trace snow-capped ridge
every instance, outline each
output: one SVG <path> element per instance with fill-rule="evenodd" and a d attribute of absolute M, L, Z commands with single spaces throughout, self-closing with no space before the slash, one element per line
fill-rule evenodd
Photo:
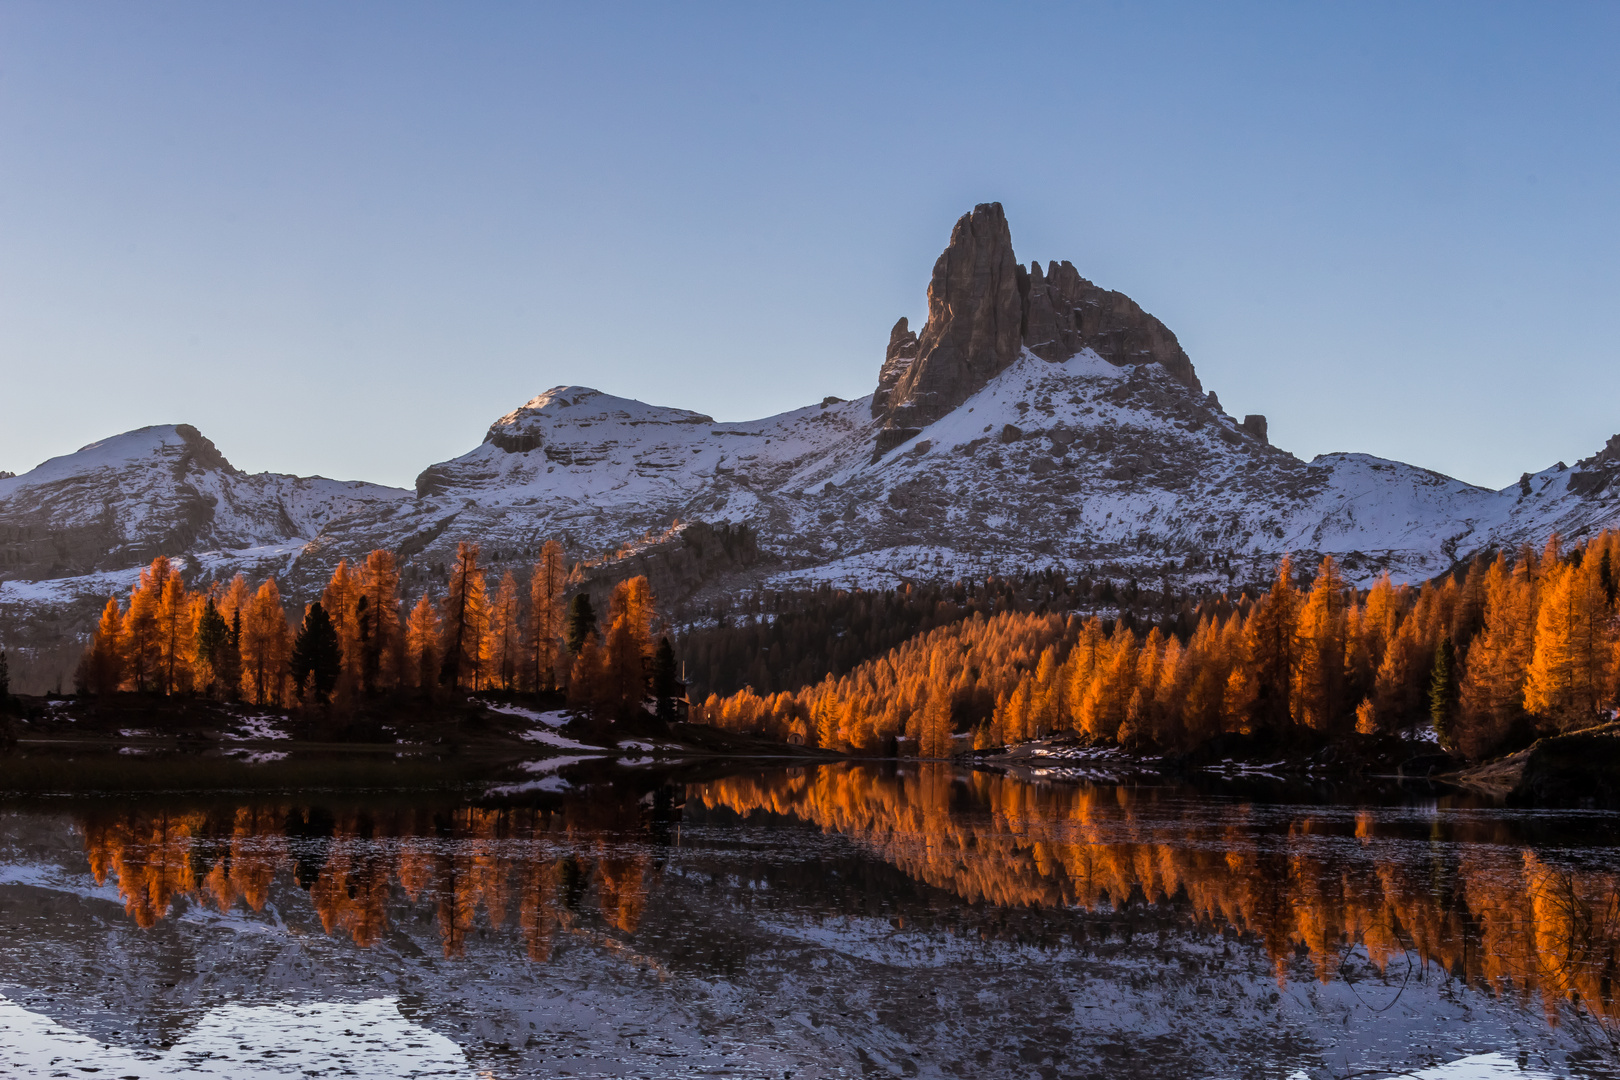
<path fill-rule="evenodd" d="M 891 333 L 876 393 L 848 402 L 835 398 L 753 421 L 732 422 L 571 384 L 556 385 L 495 419 L 478 446 L 420 471 L 414 490 L 237 471 L 194 427 L 168 424 L 113 436 L 0 483 L 0 582 L 81 581 L 85 596 L 157 554 L 192 555 L 209 574 L 276 574 L 289 595 L 313 595 L 339 558 L 357 559 L 376 547 L 397 551 L 412 582 L 435 580 L 462 540 L 481 542 L 492 573 L 525 574 L 541 542 L 554 538 L 594 573 L 647 572 L 666 603 L 701 594 L 826 582 L 870 586 L 1039 570 L 1212 589 L 1268 579 L 1279 557 L 1334 555 L 1358 583 L 1387 571 L 1402 581 L 1430 577 L 1470 554 L 1620 525 L 1620 436 L 1572 469 L 1556 465 L 1496 492 L 1423 468 L 1353 452 L 1321 454 L 1308 463 L 1269 443 L 1263 416 L 1232 417 L 1201 383 L 1173 334 L 1128 297 L 1091 285 L 1068 263 L 1016 272 L 998 205 L 959 221 L 954 243 L 1013 275 L 990 288 L 958 267 L 936 265 L 969 307 L 930 304 L 938 324 L 916 335 L 902 319 Z M 986 359 L 984 328 L 994 329 L 993 363 Z M 71 595 L 66 587 L 28 591 L 38 597 Z"/>

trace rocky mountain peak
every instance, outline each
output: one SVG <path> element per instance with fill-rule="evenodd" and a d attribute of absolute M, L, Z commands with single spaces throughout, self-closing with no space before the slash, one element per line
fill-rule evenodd
<path fill-rule="evenodd" d="M 519 454 L 539 449 L 545 444 L 548 432 L 560 428 L 588 428 L 594 425 L 713 424 L 713 417 L 688 410 L 649 405 L 640 401 L 618 397 L 588 387 L 569 385 L 555 387 L 535 397 L 519 408 L 497 419 L 487 431 L 484 442 L 508 453 Z M 419 477 L 418 487 L 421 492 L 422 482 Z"/>
<path fill-rule="evenodd" d="M 1016 360 L 1020 350 L 1022 301 L 1018 282 L 1020 273 L 1003 209 L 999 203 L 987 203 L 962 216 L 954 227 L 948 245 L 936 261 L 928 289 L 928 318 L 915 343 L 915 359 L 892 355 L 898 349 L 909 349 L 904 324 L 896 324 L 883 374 L 894 380 L 886 387 L 880 382 L 881 408 L 874 402 L 875 415 L 885 420 L 878 450 L 880 454 L 952 410 Z"/>
<path fill-rule="evenodd" d="M 929 316 L 920 334 L 912 334 L 904 317 L 893 328 L 872 406 L 874 418 L 884 421 L 875 452 L 879 457 L 954 409 L 1012 363 L 1024 348 L 1048 362 L 1061 362 L 1088 348 L 1115 366 L 1156 363 L 1191 390 L 1202 392 L 1192 363 L 1169 329 L 1123 293 L 1103 289 L 1082 277 L 1070 262 L 1031 263 L 1027 272 L 1016 259 L 1004 211 L 999 203 L 980 204 L 956 223 L 947 246 L 935 264 L 928 290 Z"/>

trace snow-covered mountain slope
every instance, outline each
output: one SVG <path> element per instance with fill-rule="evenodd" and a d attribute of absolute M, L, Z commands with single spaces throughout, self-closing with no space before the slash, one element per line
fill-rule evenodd
<path fill-rule="evenodd" d="M 1069 263 L 1021 268 L 999 205 L 985 204 L 960 221 L 930 283 L 930 319 L 918 334 L 897 323 L 872 397 L 823 403 L 743 424 L 567 385 L 551 389 L 495 421 L 475 450 L 422 470 L 413 493 L 366 484 L 237 472 L 199 432 L 185 425 L 147 428 L 103 441 L 0 483 L 0 629 L 45 610 L 78 608 L 62 625 L 84 624 L 96 599 L 124 588 L 156 553 L 187 556 L 194 577 L 274 573 L 293 597 L 312 596 L 337 562 L 382 546 L 400 553 L 412 595 L 441 577 L 460 540 L 478 540 L 494 570 L 524 572 L 543 541 L 554 538 L 604 576 L 647 571 L 667 603 L 702 594 L 821 581 L 874 585 L 1056 567 L 1068 573 L 1208 588 L 1266 579 L 1284 552 L 1304 562 L 1331 553 L 1362 583 L 1385 570 L 1406 581 L 1428 577 L 1471 553 L 1620 525 L 1620 438 L 1571 470 L 1561 463 L 1496 492 L 1420 468 L 1348 452 L 1304 462 L 1267 442 L 1265 418 L 1227 416 L 1167 327 L 1129 298 L 1086 282 Z"/>
<path fill-rule="evenodd" d="M 717 423 L 700 413 L 654 406 L 576 386 L 556 387 L 495 422 L 480 447 L 422 472 L 415 494 L 371 485 L 237 472 L 193 428 L 156 426 L 109 439 L 0 484 L 0 606 L 53 606 L 124 591 L 140 565 L 158 553 L 189 556 L 199 577 L 277 573 L 290 592 L 314 592 L 335 561 L 381 546 L 402 552 L 412 581 L 431 580 L 461 539 L 479 540 L 496 567 L 522 568 L 545 538 L 562 538 L 574 559 L 644 558 L 691 547 L 692 523 L 748 525 L 757 537 L 759 556 L 698 570 L 674 587 L 683 592 L 828 581 L 873 585 L 1054 566 L 1076 572 L 1188 583 L 1262 579 L 1285 551 L 1309 560 L 1330 552 L 1363 582 L 1386 568 L 1402 579 L 1421 579 L 1480 549 L 1540 542 L 1554 529 L 1569 537 L 1620 521 L 1620 502 L 1609 489 L 1615 466 L 1595 457 L 1576 469 L 1549 468 L 1503 491 L 1489 491 L 1420 468 L 1358 454 L 1329 454 L 1305 463 L 1264 440 L 1157 364 L 1115 366 L 1088 350 L 1057 364 L 1027 352 L 968 399 L 908 440 L 874 458 L 880 431 L 867 398 L 817 405 L 748 423 Z"/>
<path fill-rule="evenodd" d="M 337 520 L 324 534 L 333 550 L 354 553 L 371 544 L 398 547 L 431 567 L 448 561 L 459 539 L 479 539 L 496 564 L 522 565 L 545 538 L 560 538 L 576 558 L 644 558 L 684 547 L 682 528 L 693 523 L 748 525 L 763 551 L 757 564 L 723 566 L 691 587 L 781 586 L 814 580 L 879 585 L 1053 566 L 1076 572 L 1178 582 L 1264 579 L 1284 552 L 1305 560 L 1332 553 L 1362 582 L 1387 569 L 1401 579 L 1422 579 L 1481 549 L 1543 540 L 1555 528 L 1570 537 L 1620 519 L 1616 499 L 1579 490 L 1597 473 L 1553 468 L 1498 493 L 1423 469 L 1358 454 L 1328 454 L 1308 463 L 1278 449 L 1159 364 L 1116 365 L 1087 350 L 1056 364 L 1026 352 L 962 404 L 903 443 L 878 454 L 885 431 L 870 415 L 870 399 L 833 401 L 749 423 L 716 423 L 699 413 L 656 407 L 574 386 L 556 388 L 496 422 L 477 450 L 423 471 L 415 504 L 384 521 Z"/>
<path fill-rule="evenodd" d="M 409 501 L 409 492 L 367 483 L 239 472 L 195 428 L 184 424 L 147 427 L 95 443 L 73 454 L 51 459 L 25 474 L 0 481 L 0 580 L 23 581 L 94 578 L 129 570 L 159 554 L 191 555 L 200 563 L 219 564 L 285 562 L 288 550 L 298 551 L 330 522 Z"/>

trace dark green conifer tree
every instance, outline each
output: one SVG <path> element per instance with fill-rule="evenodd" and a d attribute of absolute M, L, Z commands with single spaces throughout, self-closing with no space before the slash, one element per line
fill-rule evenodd
<path fill-rule="evenodd" d="M 668 636 L 661 638 L 653 659 L 651 673 L 652 688 L 656 701 L 656 716 L 667 724 L 676 720 L 675 700 L 679 689 L 675 656 Z"/>
<path fill-rule="evenodd" d="M 1458 686 L 1455 651 L 1449 636 L 1443 636 L 1437 646 L 1431 675 L 1429 695 L 1431 719 L 1441 744 L 1449 750 L 1454 744 L 1453 720 L 1457 701 Z"/>
<path fill-rule="evenodd" d="M 230 629 L 225 646 L 222 650 L 215 673 L 217 682 L 226 700 L 237 700 L 241 692 L 242 674 L 241 649 L 241 613 L 239 609 L 234 611 Z"/>
<path fill-rule="evenodd" d="M 565 638 L 569 649 L 573 654 L 578 654 L 587 638 L 597 630 L 597 618 L 588 595 L 582 592 L 574 596 L 569 604 L 565 619 Z"/>
<path fill-rule="evenodd" d="M 219 613 L 211 596 L 207 601 L 197 629 L 196 644 L 198 654 L 207 664 L 213 678 L 213 685 L 203 689 L 211 693 L 217 692 L 223 684 L 224 675 L 220 669 L 228 664 L 225 654 L 230 645 L 230 628 Z"/>
<path fill-rule="evenodd" d="M 316 702 L 323 704 L 327 702 L 341 672 L 342 656 L 340 641 L 337 632 L 324 608 L 319 602 L 312 604 L 294 640 L 291 658 L 292 674 L 301 695 L 305 693 L 307 683 Z"/>
<path fill-rule="evenodd" d="M 1609 549 L 1605 547 L 1599 565 L 1599 580 L 1608 604 L 1612 608 L 1615 604 L 1617 596 L 1620 591 L 1620 584 L 1616 580 Z"/>

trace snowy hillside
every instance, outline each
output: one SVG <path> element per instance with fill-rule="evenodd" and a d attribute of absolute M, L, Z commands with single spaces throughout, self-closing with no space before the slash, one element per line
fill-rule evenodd
<path fill-rule="evenodd" d="M 421 471 L 414 493 L 367 484 L 238 472 L 203 435 L 187 425 L 151 427 L 102 441 L 0 483 L 0 624 L 78 605 L 66 624 L 81 625 L 97 600 L 128 587 L 141 565 L 159 553 L 187 556 L 194 577 L 274 574 L 295 598 L 316 592 L 335 562 L 382 546 L 399 552 L 412 593 L 437 581 L 461 540 L 477 540 L 496 571 L 523 570 L 547 538 L 604 572 L 651 572 L 664 599 L 819 581 L 874 585 L 1056 567 L 1067 573 L 1206 587 L 1265 580 L 1285 552 L 1304 562 L 1333 553 L 1359 583 L 1387 570 L 1401 580 L 1423 579 L 1476 552 L 1620 525 L 1620 438 L 1578 466 L 1547 468 L 1500 492 L 1481 489 L 1419 467 L 1346 452 L 1305 462 L 1267 442 L 1265 418 L 1227 416 L 1168 329 L 1129 298 L 1088 283 L 1068 263 L 1022 269 L 999 206 L 985 203 L 960 221 L 929 285 L 930 320 L 918 335 L 901 319 L 891 336 L 875 397 L 823 403 L 742 424 L 572 386 L 558 386 L 497 419 L 474 450 Z M 974 326 L 1024 327 L 987 340 Z M 966 273 L 969 263 L 1000 268 L 993 276 Z"/>
<path fill-rule="evenodd" d="M 187 424 L 144 428 L 95 443 L 75 453 L 52 459 L 21 476 L 0 480 L 0 601 L 66 602 L 86 592 L 104 597 L 111 587 L 126 588 L 139 566 L 157 555 L 189 556 L 193 571 L 213 574 L 281 568 L 332 522 L 402 505 L 410 493 L 373 484 L 269 474 L 248 475 L 234 469 L 209 440 Z"/>
<path fill-rule="evenodd" d="M 1555 527 L 1569 537 L 1620 519 L 1615 497 L 1574 491 L 1594 473 L 1553 468 L 1497 493 L 1422 469 L 1358 454 L 1329 454 L 1307 463 L 1263 441 L 1205 396 L 1153 365 L 1115 366 L 1087 350 L 1058 364 L 1027 353 L 948 414 L 874 460 L 878 429 L 866 399 L 817 405 L 749 423 L 724 423 L 575 386 L 555 388 L 497 420 L 476 450 L 423 471 L 416 495 L 372 485 L 235 472 L 202 436 L 184 427 L 149 428 L 102 442 L 0 484 L 1 603 L 55 603 L 127 589 L 139 565 L 158 552 L 189 555 L 203 576 L 278 572 L 294 588 L 314 589 L 337 559 L 381 546 L 403 551 L 408 563 L 428 567 L 446 561 L 460 539 L 479 539 L 496 563 L 522 564 L 543 539 L 560 537 L 576 558 L 681 543 L 678 523 L 723 522 L 753 526 L 765 557 L 745 578 L 707 583 L 726 587 L 819 581 L 879 584 L 1051 566 L 1158 581 L 1165 576 L 1221 584 L 1228 564 L 1237 580 L 1262 579 L 1285 551 L 1305 559 L 1332 552 L 1363 582 L 1386 568 L 1407 580 L 1429 576 L 1478 549 L 1542 540 Z"/>

